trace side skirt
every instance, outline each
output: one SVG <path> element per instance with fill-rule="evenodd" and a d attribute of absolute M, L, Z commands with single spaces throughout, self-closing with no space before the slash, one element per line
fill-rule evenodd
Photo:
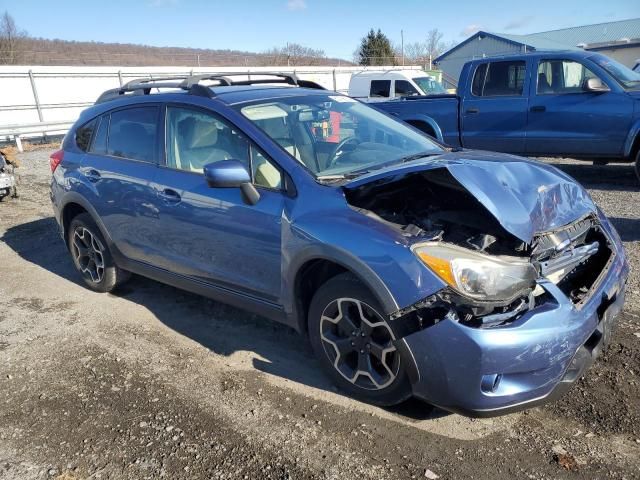
<path fill-rule="evenodd" d="M 247 294 L 238 292 L 222 286 L 194 279 L 190 277 L 179 275 L 145 263 L 126 259 L 118 252 L 114 256 L 118 266 L 133 273 L 215 300 L 256 314 L 289 326 L 297 330 L 297 323 L 287 316 L 282 306 Z"/>

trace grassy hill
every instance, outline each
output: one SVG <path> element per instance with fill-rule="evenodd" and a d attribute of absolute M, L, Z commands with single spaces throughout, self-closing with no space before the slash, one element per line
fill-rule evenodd
<path fill-rule="evenodd" d="M 149 66 L 153 65 L 174 66 L 224 66 L 313 65 L 352 65 L 351 62 L 341 59 L 326 57 L 323 51 L 292 45 L 287 48 L 276 48 L 263 53 L 259 53 L 234 50 L 204 49 L 169 47 L 155 47 L 145 45 L 55 40 L 28 37 L 20 39 L 16 49 L 17 58 L 11 63 L 41 65 L 85 65 L 98 66 L 107 65 L 130 66 Z"/>

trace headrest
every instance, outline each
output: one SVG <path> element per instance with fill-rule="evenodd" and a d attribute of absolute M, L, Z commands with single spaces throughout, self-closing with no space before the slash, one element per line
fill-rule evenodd
<path fill-rule="evenodd" d="M 193 148 L 210 147 L 215 146 L 217 142 L 218 130 L 214 121 L 202 119 L 195 116 L 192 116 L 182 120 L 178 124 L 178 134 L 183 140 L 185 148 Z"/>
<path fill-rule="evenodd" d="M 271 119 L 268 119 L 257 122 L 260 127 L 273 139 L 285 139 L 290 137 L 290 132 L 285 123 L 283 118 L 275 118 Z"/>

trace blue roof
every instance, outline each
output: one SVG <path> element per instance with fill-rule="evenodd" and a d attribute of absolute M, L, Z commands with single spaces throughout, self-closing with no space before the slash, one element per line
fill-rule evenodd
<path fill-rule="evenodd" d="M 568 28 L 536 33 L 524 36 L 531 38 L 547 40 L 573 46 L 616 42 L 625 39 L 640 39 L 640 18 L 630 19 Z"/>
<path fill-rule="evenodd" d="M 537 50 L 557 50 L 578 49 L 577 46 L 564 43 L 542 37 L 537 37 L 538 34 L 524 35 L 520 35 L 496 33 L 492 33 L 495 37 L 504 38 L 511 41 L 531 48 Z"/>
<path fill-rule="evenodd" d="M 601 45 L 615 42 L 636 40 L 640 42 L 640 18 L 632 19 L 574 27 L 524 35 L 508 34 L 480 31 L 441 55 L 434 60 L 436 63 L 451 53 L 479 36 L 490 36 L 513 44 L 525 46 L 533 50 L 577 50 L 590 45 Z"/>

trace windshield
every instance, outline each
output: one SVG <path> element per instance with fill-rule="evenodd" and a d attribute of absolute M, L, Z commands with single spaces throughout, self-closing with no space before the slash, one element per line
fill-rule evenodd
<path fill-rule="evenodd" d="M 636 72 L 608 57 L 598 55 L 590 58 L 592 61 L 605 70 L 617 81 L 625 88 L 636 88 L 640 86 L 640 73 Z"/>
<path fill-rule="evenodd" d="M 359 174 L 386 164 L 405 160 L 410 157 L 432 155 L 442 153 L 444 149 L 426 136 L 374 109 L 346 96 L 326 94 L 290 97 L 236 106 L 243 115 L 261 129 L 293 157 L 302 163 L 319 179 L 339 178 Z"/>
<path fill-rule="evenodd" d="M 423 91 L 426 95 L 443 94 L 447 93 L 441 84 L 436 80 L 429 77 L 416 77 L 412 79 Z"/>

